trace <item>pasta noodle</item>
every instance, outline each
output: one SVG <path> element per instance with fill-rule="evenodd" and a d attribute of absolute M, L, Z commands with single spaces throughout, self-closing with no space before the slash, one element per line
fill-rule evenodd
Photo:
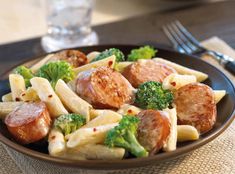
<path fill-rule="evenodd" d="M 54 91 L 49 82 L 47 79 L 39 77 L 35 77 L 30 80 L 30 81 L 34 90 L 36 91 L 41 101 L 44 101 L 47 106 L 47 107 L 49 111 L 52 116 L 53 117 L 57 117 L 63 114 L 68 114 L 68 112 L 63 105 L 59 98 Z"/>
<path fill-rule="evenodd" d="M 52 129 L 49 134 L 48 139 L 48 144 L 49 142 L 48 148 L 49 154 L 53 156 L 60 156 L 65 153 L 66 149 L 66 143 L 64 137 L 64 136 L 60 131 L 56 129 Z"/>
<path fill-rule="evenodd" d="M 57 83 L 55 87 L 55 91 L 65 106 L 70 109 L 73 113 L 81 114 L 81 115 L 85 116 L 86 120 L 86 122 L 89 122 L 90 120 L 90 110 L 92 107 L 89 103 L 82 99 L 70 89 L 64 81 L 60 79 Z"/>
<path fill-rule="evenodd" d="M 9 102 L 13 101 L 12 94 L 13 93 L 9 93 L 2 96 L 2 101 L 5 102 Z"/>
<path fill-rule="evenodd" d="M 97 51 L 94 51 L 90 52 L 88 55 L 87 53 L 88 62 L 90 62 L 100 54 L 101 53 Z"/>
<path fill-rule="evenodd" d="M 141 111 L 143 110 L 135 106 L 128 104 L 124 104 L 124 106 L 123 104 L 117 112 L 122 115 L 134 115 L 135 116 L 136 115 Z"/>
<path fill-rule="evenodd" d="M 25 102 L 0 102 L 0 119 L 1 119 L 5 118 L 6 115 L 13 111 L 16 107 L 20 106 Z"/>
<path fill-rule="evenodd" d="M 24 78 L 20 75 L 16 74 L 10 74 L 9 77 L 10 86 L 11 90 L 12 96 L 13 101 L 20 101 L 20 97 L 21 93 L 25 91 L 26 90 Z"/>
<path fill-rule="evenodd" d="M 208 77 L 208 75 L 202 72 L 188 68 L 183 66 L 167 60 L 160 58 L 154 58 L 153 60 L 157 62 L 165 64 L 172 67 L 173 68 L 180 74 L 187 75 L 192 75 L 196 76 L 198 82 L 201 82 L 207 79 Z"/>
<path fill-rule="evenodd" d="M 42 59 L 31 67 L 30 69 L 31 69 L 33 73 L 37 72 L 40 68 L 42 66 L 47 63 L 48 63 L 48 62 L 54 54 L 50 54 L 48 55 L 44 58 Z"/>
<path fill-rule="evenodd" d="M 215 103 L 217 103 L 226 95 L 226 91 L 224 90 L 213 90 L 215 98 Z"/>

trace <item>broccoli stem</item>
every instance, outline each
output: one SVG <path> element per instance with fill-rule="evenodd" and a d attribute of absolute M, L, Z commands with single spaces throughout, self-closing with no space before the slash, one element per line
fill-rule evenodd
<path fill-rule="evenodd" d="M 132 132 L 128 131 L 127 132 L 127 139 L 129 142 L 130 143 L 128 147 L 126 147 L 128 150 L 129 151 L 137 157 L 146 157 L 148 156 L 148 152 L 139 144 L 135 136 Z"/>

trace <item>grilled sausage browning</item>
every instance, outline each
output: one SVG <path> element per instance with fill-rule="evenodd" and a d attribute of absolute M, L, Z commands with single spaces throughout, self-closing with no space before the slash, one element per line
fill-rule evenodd
<path fill-rule="evenodd" d="M 216 106 L 213 91 L 210 87 L 204 84 L 198 83 L 191 83 L 180 88 L 176 91 L 175 96 L 174 102 L 176 105 L 178 119 L 178 123 L 181 124 L 186 124 L 194 126 L 200 133 L 203 133 L 208 131 L 212 128 L 215 123 L 216 119 Z"/>
<path fill-rule="evenodd" d="M 35 142 L 45 137 L 48 133 L 51 122 L 50 116 L 45 104 L 42 102 L 31 102 L 29 103 L 25 103 L 7 115 L 5 122 L 9 131 L 14 137 L 16 140 L 23 144 L 27 144 Z"/>
<path fill-rule="evenodd" d="M 99 108 L 120 108 L 120 106 L 126 103 L 133 103 L 134 93 L 132 86 L 119 72 L 117 72 L 110 68 L 106 67 L 101 67 L 96 69 L 86 71 L 79 74 L 77 81 L 76 90 L 79 95 L 86 100 L 91 103 L 94 107 Z"/>

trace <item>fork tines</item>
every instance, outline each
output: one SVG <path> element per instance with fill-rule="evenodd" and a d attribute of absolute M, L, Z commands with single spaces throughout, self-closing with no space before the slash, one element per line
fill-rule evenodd
<path fill-rule="evenodd" d="M 167 36 L 174 46 L 174 48 L 178 50 L 180 52 L 189 54 L 193 54 L 204 50 L 200 45 L 199 41 L 197 41 L 187 29 L 178 21 L 175 21 L 163 26 L 163 30 L 164 32 Z"/>

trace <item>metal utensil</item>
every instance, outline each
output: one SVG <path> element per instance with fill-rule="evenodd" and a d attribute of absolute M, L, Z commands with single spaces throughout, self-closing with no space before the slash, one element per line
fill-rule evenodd
<path fill-rule="evenodd" d="M 216 59 L 220 64 L 224 66 L 224 68 L 230 72 L 234 75 L 235 75 L 235 60 L 232 58 L 228 56 L 218 52 L 210 50 L 208 50 L 202 46 L 199 42 L 179 21 L 175 21 L 163 26 L 163 30 L 166 35 L 173 45 L 175 50 L 179 51 L 179 52 L 198 56 L 209 55 Z"/>

